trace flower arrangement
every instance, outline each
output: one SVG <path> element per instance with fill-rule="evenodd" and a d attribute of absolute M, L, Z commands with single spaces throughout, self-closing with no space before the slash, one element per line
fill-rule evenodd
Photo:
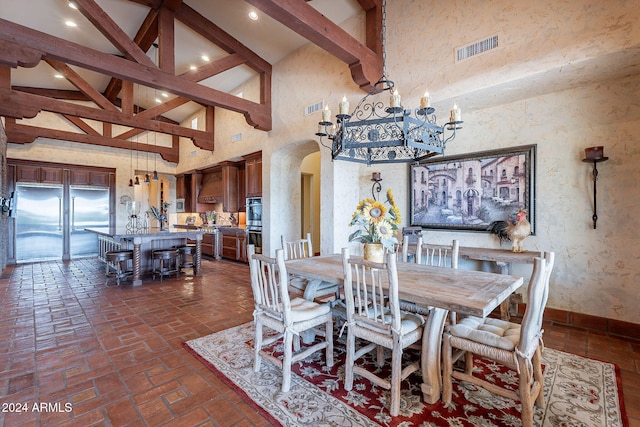
<path fill-rule="evenodd" d="M 150 206 L 150 210 L 149 211 L 155 219 L 159 221 L 161 230 L 164 229 L 165 222 L 167 218 L 167 213 L 170 203 L 166 202 L 162 202 L 160 209 L 154 206 Z"/>
<path fill-rule="evenodd" d="M 360 201 L 349 225 L 362 227 L 349 236 L 349 241 L 358 241 L 364 243 L 380 243 L 385 248 L 390 251 L 394 251 L 394 244 L 399 243 L 393 233 L 398 229 L 401 220 L 401 216 L 398 208 L 395 202 L 391 188 L 386 192 L 386 200 L 383 204 L 383 202 L 368 198 Z"/>

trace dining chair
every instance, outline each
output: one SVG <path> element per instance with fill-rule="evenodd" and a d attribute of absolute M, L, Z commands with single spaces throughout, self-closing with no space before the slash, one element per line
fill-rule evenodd
<path fill-rule="evenodd" d="M 445 405 L 450 405 L 452 398 L 452 379 L 464 380 L 506 398 L 521 401 L 521 422 L 524 427 L 533 426 L 533 405 L 544 408 L 543 380 L 541 362 L 542 323 L 544 310 L 547 302 L 550 275 L 553 268 L 555 256 L 553 252 L 545 252 L 543 257 L 535 258 L 533 271 L 527 290 L 528 302 L 521 324 L 514 323 L 492 318 L 465 317 L 458 324 L 449 326 L 443 335 L 443 393 L 442 398 Z M 504 389 L 498 384 L 473 376 L 473 360 L 474 354 L 489 359 L 516 370 L 518 378 L 518 390 Z M 462 357 L 466 358 L 464 372 L 453 370 L 453 364 Z"/>
<path fill-rule="evenodd" d="M 359 257 L 350 258 L 348 249 L 344 247 L 342 251 L 344 275 L 344 290 L 347 314 L 347 352 L 345 366 L 345 390 L 352 390 L 354 381 L 354 374 L 358 374 L 380 387 L 391 391 L 390 412 L 391 416 L 397 416 L 400 410 L 401 382 L 412 373 L 420 369 L 420 360 L 412 361 L 402 369 L 402 355 L 405 348 L 420 341 L 423 335 L 424 321 L 422 316 L 401 311 L 399 307 L 396 254 L 388 253 L 386 257 L 386 263 L 374 263 Z M 379 369 L 368 370 L 363 363 L 357 364 L 358 359 L 377 349 L 376 364 L 378 368 L 384 366 L 384 349 L 391 349 L 391 377 L 384 378 L 375 373 Z M 356 342 L 360 347 L 356 349 Z"/>
<path fill-rule="evenodd" d="M 415 245 L 414 262 L 421 264 L 433 266 L 458 269 L 459 248 L 459 244 L 458 240 L 454 239 L 451 245 L 439 244 L 425 243 L 422 236 L 419 236 Z M 411 302 L 401 300 L 400 305 L 401 309 L 427 316 L 432 308 L 419 306 Z M 450 312 L 449 316 L 451 324 L 456 322 L 456 312 Z M 410 245 L 403 242 L 403 248 Z M 403 261 L 406 255 L 403 252 Z M 404 236 L 405 242 L 408 236 Z"/>
<path fill-rule="evenodd" d="M 310 282 L 305 278 L 293 275 L 290 279 L 290 287 L 294 293 L 301 295 L 308 300 L 313 301 L 319 298 L 329 296 L 338 297 L 339 286 L 335 284 L 327 282 Z M 292 260 L 296 259 L 309 258 L 314 256 L 312 242 L 310 233 L 307 233 L 305 238 L 290 241 L 286 241 L 284 235 L 280 236 L 285 260 Z"/>
<path fill-rule="evenodd" d="M 248 245 L 248 252 L 252 289 L 254 297 L 254 312 L 255 334 L 254 350 L 255 354 L 254 371 L 259 372 L 262 358 L 269 360 L 283 371 L 282 392 L 289 392 L 291 385 L 291 370 L 292 364 L 320 350 L 325 349 L 327 366 L 333 366 L 333 319 L 330 306 L 299 298 L 289 299 L 288 276 L 286 269 L 283 250 L 276 250 L 276 257 L 272 258 L 255 253 L 255 245 Z M 293 353 L 293 337 L 311 329 L 315 334 L 324 337 L 324 339 L 301 350 Z M 283 340 L 284 356 L 280 358 L 262 349 L 280 340 Z M 264 326 L 279 333 L 275 335 L 265 334 Z M 318 328 L 323 324 L 325 328 Z"/>

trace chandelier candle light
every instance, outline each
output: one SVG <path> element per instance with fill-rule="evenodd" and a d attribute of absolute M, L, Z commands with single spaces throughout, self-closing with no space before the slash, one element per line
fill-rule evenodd
<path fill-rule="evenodd" d="M 339 113 L 335 118 L 335 123 L 331 121 L 331 111 L 326 104 L 316 134 L 320 139 L 320 143 L 331 150 L 333 159 L 337 159 L 368 164 L 412 162 L 444 153 L 445 145 L 454 139 L 462 123 L 461 110 L 455 103 L 450 113 L 449 121 L 441 126 L 437 124 L 435 110 L 431 105 L 431 98 L 427 90 L 420 100 L 420 106 L 414 110 L 404 108 L 399 94 L 392 81 L 387 78 L 386 67 L 386 1 L 382 1 L 382 53 L 383 73 L 372 89 L 360 101 L 352 112 L 345 94 L 339 105 Z M 388 108 L 383 102 L 375 97 L 386 91 L 390 92 Z M 330 146 L 323 142 L 324 136 L 331 141 Z"/>

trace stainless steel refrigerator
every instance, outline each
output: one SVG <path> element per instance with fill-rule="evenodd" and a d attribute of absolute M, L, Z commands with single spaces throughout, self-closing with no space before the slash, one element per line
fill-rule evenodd
<path fill-rule="evenodd" d="M 97 235 L 83 230 L 87 227 L 109 227 L 109 190 L 105 188 L 70 187 L 67 193 L 62 185 L 50 185 L 19 183 L 16 186 L 16 210 L 15 215 L 16 235 L 16 262 L 28 262 L 57 259 L 65 259 L 96 255 L 98 251 Z"/>
<path fill-rule="evenodd" d="M 98 255 L 98 239 L 97 234 L 85 231 L 85 228 L 109 227 L 109 190 L 104 188 L 92 187 L 82 187 L 70 186 L 70 254 L 71 258 L 94 256 Z"/>

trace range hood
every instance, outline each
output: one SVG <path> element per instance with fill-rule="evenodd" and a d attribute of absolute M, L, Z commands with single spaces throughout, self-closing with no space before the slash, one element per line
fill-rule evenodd
<path fill-rule="evenodd" d="M 222 177 L 221 173 L 211 172 L 203 174 L 199 193 L 197 199 L 198 203 L 217 203 L 223 201 L 223 192 Z"/>

